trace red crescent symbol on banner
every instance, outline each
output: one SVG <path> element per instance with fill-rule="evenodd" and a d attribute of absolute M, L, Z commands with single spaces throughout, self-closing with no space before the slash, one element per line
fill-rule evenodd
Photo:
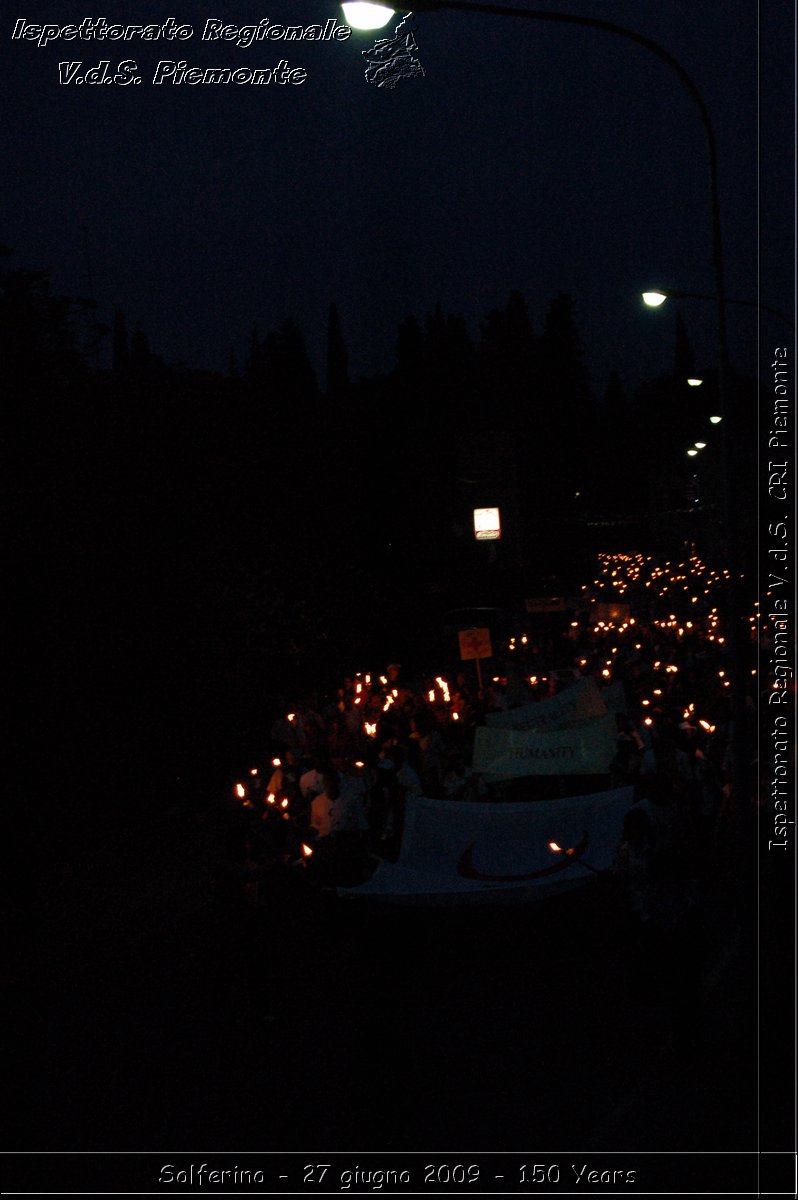
<path fill-rule="evenodd" d="M 550 866 L 529 873 L 506 875 L 485 874 L 474 866 L 472 857 L 473 843 L 465 850 L 458 863 L 457 870 L 459 875 L 465 878 L 485 882 L 517 882 L 528 881 L 557 873 L 578 862 L 580 857 L 586 850 L 589 841 L 588 832 L 584 831 L 579 843 L 568 851 L 557 854 L 557 860 Z"/>

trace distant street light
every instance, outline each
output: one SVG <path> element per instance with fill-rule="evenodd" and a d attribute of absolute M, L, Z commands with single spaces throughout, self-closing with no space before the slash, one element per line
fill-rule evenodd
<path fill-rule="evenodd" d="M 701 386 L 703 384 L 703 380 L 699 378 L 688 378 L 687 381 L 688 386 L 695 387 Z"/>

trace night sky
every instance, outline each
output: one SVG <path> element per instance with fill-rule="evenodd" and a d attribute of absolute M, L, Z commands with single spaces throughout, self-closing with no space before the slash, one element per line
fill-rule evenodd
<path fill-rule="evenodd" d="M 488 311 L 505 303 L 511 288 L 523 292 L 538 331 L 553 295 L 572 293 L 594 391 L 602 395 L 610 369 L 617 369 L 627 389 L 672 367 L 674 314 L 643 310 L 636 295 L 645 284 L 712 293 L 706 154 L 698 112 L 674 73 L 643 49 L 598 30 L 451 12 L 416 16 L 418 55 L 426 76 L 401 81 L 395 90 L 368 85 L 361 53 L 378 35 L 355 33 L 346 42 L 262 42 L 246 48 L 200 40 L 206 20 L 307 24 L 341 16 L 338 6 L 318 0 L 215 5 L 190 1 L 143 4 L 119 2 L 95 10 L 64 2 L 8 11 L 3 23 L 3 158 L 7 183 L 0 239 L 14 251 L 16 265 L 50 271 L 55 291 L 96 297 L 104 321 L 121 305 L 131 329 L 140 321 L 155 351 L 168 362 L 227 371 L 232 352 L 242 364 L 253 325 L 262 337 L 290 313 L 301 325 L 322 387 L 326 312 L 337 302 L 354 377 L 390 370 L 398 325 L 411 312 L 421 318 L 435 306 L 464 315 L 473 337 Z M 682 63 L 704 96 L 716 126 L 728 295 L 755 300 L 761 271 L 761 301 L 788 308 L 792 257 L 790 100 L 792 35 L 785 7 L 770 0 L 715 0 L 699 8 L 685 0 L 560 1 L 559 10 L 609 19 L 658 41 Z M 195 27 L 190 41 L 130 43 L 53 41 L 48 47 L 10 37 L 17 19 L 65 24 L 101 15 L 117 23 L 178 21 Z M 302 86 L 151 85 L 160 59 L 185 59 L 189 66 L 274 67 L 282 57 L 308 73 Z M 126 87 L 58 85 L 58 62 L 81 59 L 86 66 L 133 57 L 144 82 Z M 764 369 L 753 310 L 730 310 L 733 365 L 753 376 Z M 696 301 L 682 306 L 699 368 L 710 368 L 715 356 L 712 305 Z M 766 323 L 765 345 L 784 335 Z M 758 177 L 757 113 L 761 116 L 761 159 Z"/>

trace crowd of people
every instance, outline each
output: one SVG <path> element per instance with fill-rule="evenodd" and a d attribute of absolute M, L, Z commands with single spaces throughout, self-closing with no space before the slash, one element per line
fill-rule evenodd
<path fill-rule="evenodd" d="M 634 792 L 612 867 L 601 873 L 602 896 L 611 900 L 613 927 L 629 951 L 632 974 L 650 998 L 659 997 L 680 1027 L 694 1037 L 700 1029 L 700 964 L 706 939 L 701 894 L 713 886 L 735 814 L 751 809 L 755 779 L 747 797 L 733 797 L 731 684 L 728 644 L 713 592 L 694 603 L 691 592 L 678 602 L 666 591 L 655 599 L 621 593 L 620 602 L 608 607 L 594 592 L 572 611 L 528 619 L 525 631 L 494 642 L 494 656 L 481 663 L 454 661 L 444 675 L 391 663 L 381 672 L 354 673 L 328 692 L 306 696 L 272 722 L 263 763 L 249 768 L 232 788 L 244 860 L 228 854 L 221 892 L 230 899 L 230 923 L 242 928 L 242 911 L 231 901 L 245 889 L 254 902 L 279 874 L 274 866 L 297 867 L 293 875 L 329 887 L 361 884 L 382 859 L 395 860 L 400 851 L 406 806 L 416 797 L 497 804 L 524 799 L 531 803 L 629 785 Z M 544 703 L 584 678 L 593 679 L 617 721 L 614 752 L 602 776 L 539 776 L 510 781 L 486 779 L 471 767 L 475 733 L 491 714 Z M 751 666 L 747 714 L 754 731 L 756 668 Z M 687 967 L 692 984 L 678 987 Z M 654 577 L 663 592 L 660 568 Z M 752 621 L 752 663 L 756 624 Z"/>
<path fill-rule="evenodd" d="M 313 860 L 314 871 L 338 861 L 338 875 L 355 876 L 371 854 L 394 858 L 400 846 L 405 806 L 412 796 L 487 802 L 550 798 L 633 784 L 637 802 L 625 842 L 628 857 L 643 836 L 649 845 L 676 840 L 697 859 L 710 846 L 729 800 L 731 727 L 727 648 L 715 608 L 705 604 L 685 618 L 672 611 L 659 616 L 625 607 L 616 618 L 596 621 L 593 607 L 554 621 L 531 622 L 527 631 L 506 640 L 478 672 L 473 663 L 458 662 L 448 676 L 409 672 L 394 662 L 381 673 L 359 673 L 345 679 L 333 694 L 308 696 L 275 721 L 270 731 L 271 761 L 236 785 L 236 795 L 251 815 L 256 856 L 294 861 Z M 483 779 L 470 765 L 475 731 L 488 714 L 545 701 L 583 677 L 593 678 L 601 689 L 612 688 L 617 727 L 615 753 L 604 776 L 548 776 L 501 782 Z"/>

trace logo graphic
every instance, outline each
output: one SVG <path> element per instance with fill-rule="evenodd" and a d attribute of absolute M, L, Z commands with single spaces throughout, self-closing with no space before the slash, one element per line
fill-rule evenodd
<path fill-rule="evenodd" d="M 473 844 L 466 849 L 459 860 L 457 870 L 460 876 L 467 879 L 493 883 L 530 881 L 557 873 L 577 863 L 587 848 L 589 840 L 586 830 L 577 845 L 561 855 L 553 864 L 544 868 L 520 874 L 491 874 L 483 872 L 475 866 L 472 855 L 474 848 Z"/>
<path fill-rule="evenodd" d="M 424 69 L 412 52 L 418 49 L 413 30 L 408 25 L 412 18 L 412 13 L 408 13 L 396 27 L 392 38 L 381 38 L 369 49 L 361 52 L 369 64 L 365 72 L 366 81 L 377 87 L 387 87 L 393 89 L 401 79 L 407 79 L 425 75 Z"/>

